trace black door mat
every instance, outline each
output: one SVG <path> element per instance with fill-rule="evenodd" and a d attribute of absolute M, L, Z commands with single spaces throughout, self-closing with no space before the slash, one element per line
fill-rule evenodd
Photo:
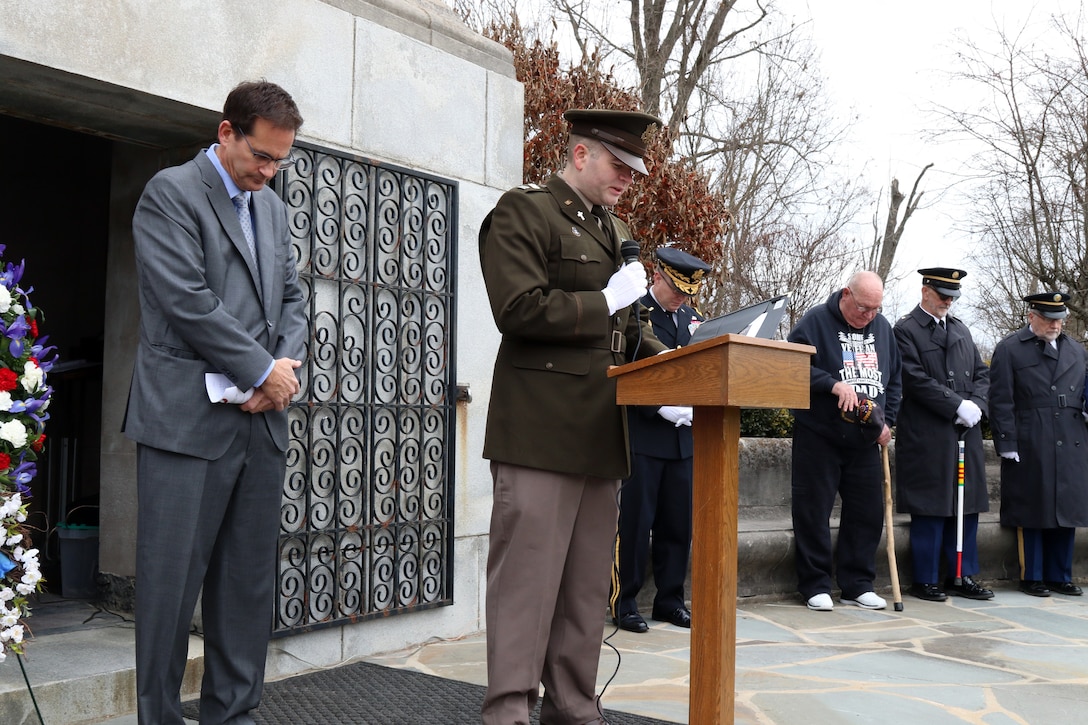
<path fill-rule="evenodd" d="M 472 725 L 479 722 L 485 687 L 442 678 L 410 670 L 385 667 L 371 663 L 360 662 L 265 684 L 261 705 L 253 715 L 257 725 Z M 610 725 L 674 725 L 669 722 L 606 709 L 605 714 Z M 197 720 L 199 711 L 197 700 L 183 702 L 183 714 L 187 719 Z M 535 712 L 531 717 L 532 725 L 540 725 Z"/>

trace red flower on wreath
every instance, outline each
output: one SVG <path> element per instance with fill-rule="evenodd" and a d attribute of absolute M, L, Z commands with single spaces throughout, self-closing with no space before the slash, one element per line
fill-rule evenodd
<path fill-rule="evenodd" d="M 33 450 L 38 453 L 42 452 L 46 438 L 46 436 L 43 432 L 31 445 Z"/>
<path fill-rule="evenodd" d="M 36 320 L 31 317 L 28 321 L 30 330 L 30 338 L 36 340 L 39 336 L 39 332 Z"/>
<path fill-rule="evenodd" d="M 6 472 L 11 466 L 11 458 L 9 454 L 0 452 L 0 472 Z"/>
<path fill-rule="evenodd" d="M 7 392 L 15 389 L 17 385 L 18 377 L 14 371 L 8 368 L 0 368 L 0 392 Z"/>

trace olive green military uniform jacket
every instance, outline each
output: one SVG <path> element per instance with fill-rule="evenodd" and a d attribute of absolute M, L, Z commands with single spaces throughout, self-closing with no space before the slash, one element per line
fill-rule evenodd
<path fill-rule="evenodd" d="M 607 368 L 668 349 L 654 337 L 650 325 L 627 307 L 610 316 L 602 290 L 621 263 L 620 242 L 631 237 L 627 225 L 609 213 L 604 223 L 614 225 L 610 238 L 574 190 L 559 176 L 552 176 L 545 186 L 530 184 L 507 191 L 482 223 L 479 239 L 482 270 L 495 321 L 502 337 L 495 365 L 483 454 L 489 460 L 558 472 L 616 479 L 628 477 L 630 467 L 625 410 L 616 404 L 614 379 L 607 378 Z"/>

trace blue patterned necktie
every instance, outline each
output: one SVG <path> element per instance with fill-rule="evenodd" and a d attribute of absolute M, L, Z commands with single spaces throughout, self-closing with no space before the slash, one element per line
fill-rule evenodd
<path fill-rule="evenodd" d="M 251 221 L 250 211 L 244 193 L 240 193 L 232 199 L 255 267 L 258 266 L 257 254 L 255 244 L 255 239 Z"/>

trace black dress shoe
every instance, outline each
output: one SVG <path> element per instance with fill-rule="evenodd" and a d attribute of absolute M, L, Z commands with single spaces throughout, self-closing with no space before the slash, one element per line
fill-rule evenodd
<path fill-rule="evenodd" d="M 938 586 L 934 584 L 915 583 L 911 585 L 910 592 L 915 597 L 925 600 L 938 602 L 945 601 L 947 597 L 946 593 Z"/>
<path fill-rule="evenodd" d="M 988 600 L 994 598 L 994 592 L 983 587 L 976 582 L 969 576 L 963 576 L 961 579 L 961 584 L 957 586 L 954 579 L 950 578 L 945 580 L 945 588 L 948 593 L 975 600 Z"/>
<path fill-rule="evenodd" d="M 1042 581 L 1031 580 L 1020 581 L 1019 590 L 1023 593 L 1038 597 L 1050 597 L 1050 591 Z"/>
<path fill-rule="evenodd" d="M 621 615 L 618 619 L 614 618 L 612 622 L 624 630 L 637 633 L 644 633 L 648 631 L 649 627 L 641 615 L 637 612 L 629 612 Z"/>
<path fill-rule="evenodd" d="M 686 628 L 691 628 L 691 619 L 689 610 L 685 607 L 678 607 L 667 613 L 653 612 L 652 616 L 654 620 L 667 622 L 679 627 Z"/>
<path fill-rule="evenodd" d="M 1071 596 L 1079 596 L 1083 594 L 1083 590 L 1078 586 L 1070 582 L 1051 582 L 1045 582 L 1045 586 L 1053 592 Z"/>

